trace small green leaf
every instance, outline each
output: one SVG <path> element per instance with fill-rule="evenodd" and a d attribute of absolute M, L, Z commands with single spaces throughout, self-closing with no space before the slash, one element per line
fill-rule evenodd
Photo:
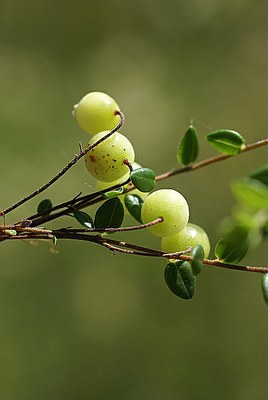
<path fill-rule="evenodd" d="M 235 226 L 227 232 L 224 236 L 216 245 L 215 250 L 215 254 L 217 258 L 223 262 L 236 264 L 245 256 L 248 250 L 249 246 L 249 232 L 245 227 L 241 226 Z"/>
<path fill-rule="evenodd" d="M 39 204 L 37 208 L 37 213 L 40 214 L 49 214 L 53 206 L 51 200 L 49 199 L 43 199 Z"/>
<path fill-rule="evenodd" d="M 193 258 L 191 262 L 192 270 L 194 275 L 198 275 L 201 271 L 203 266 L 202 260 L 204 259 L 204 250 L 202 246 L 200 245 L 198 245 L 194 247 L 192 251 L 192 258 Z"/>
<path fill-rule="evenodd" d="M 255 179 L 247 178 L 242 179 L 232 183 L 231 188 L 233 193 L 236 198 L 240 203 L 248 206 L 255 210 L 264 209 L 268 209 L 268 190 L 267 186 L 263 183 Z"/>
<path fill-rule="evenodd" d="M 116 197 L 122 194 L 124 190 L 124 188 L 122 187 L 117 188 L 119 189 L 115 189 L 111 191 L 105 193 L 104 195 L 107 199 Z"/>
<path fill-rule="evenodd" d="M 250 174 L 250 178 L 256 179 L 257 180 L 261 182 L 266 185 L 268 185 L 268 164 L 264 164 L 256 169 Z"/>
<path fill-rule="evenodd" d="M 149 192 L 153 190 L 155 185 L 155 172 L 152 170 L 148 168 L 140 168 L 133 170 L 131 173 L 131 179 L 133 184 L 139 191 L 144 192 Z"/>
<path fill-rule="evenodd" d="M 177 152 L 177 159 L 179 163 L 185 166 L 186 166 L 194 162 L 197 158 L 199 151 L 199 140 L 197 132 L 194 126 L 190 124 L 190 126 L 185 133 L 178 147 Z"/>
<path fill-rule="evenodd" d="M 192 256 L 194 260 L 197 260 L 202 261 L 204 258 L 204 250 L 202 246 L 198 244 L 198 245 L 195 246 L 192 251 Z"/>
<path fill-rule="evenodd" d="M 192 270 L 194 275 L 196 276 L 199 275 L 202 270 L 203 266 L 203 265 L 202 261 L 198 260 L 192 260 L 191 263 Z"/>
<path fill-rule="evenodd" d="M 230 130 L 222 129 L 224 130 L 220 130 L 212 132 L 206 135 L 206 137 L 207 141 L 213 145 L 219 152 L 230 156 L 233 156 L 240 153 L 245 147 L 244 139 L 238 132 Z"/>
<path fill-rule="evenodd" d="M 166 283 L 168 287 L 175 295 L 179 297 L 187 300 L 191 299 L 194 295 L 196 288 L 196 278 L 193 274 L 191 266 L 188 262 L 179 260 L 181 261 L 172 262 L 167 265 L 164 271 L 164 276 Z"/>
<path fill-rule="evenodd" d="M 85 212 L 79 210 L 75 210 L 73 213 L 74 218 L 83 226 L 89 229 L 93 228 L 93 219 Z"/>
<path fill-rule="evenodd" d="M 141 212 L 143 201 L 138 195 L 126 194 L 124 198 L 124 202 L 126 207 L 130 214 L 131 215 L 139 222 L 142 223 L 141 214 Z"/>
<path fill-rule="evenodd" d="M 17 231 L 12 229 L 7 229 L 3 231 L 5 232 L 3 233 L 5 233 L 10 236 L 16 236 L 17 235 Z"/>
<path fill-rule="evenodd" d="M 261 282 L 262 291 L 265 302 L 268 304 L 268 273 L 264 274 L 263 274 Z"/>
<path fill-rule="evenodd" d="M 123 221 L 124 215 L 124 209 L 122 204 L 120 200 L 116 197 L 108 200 L 103 203 L 96 211 L 94 224 L 96 228 L 116 228 L 120 227 Z"/>

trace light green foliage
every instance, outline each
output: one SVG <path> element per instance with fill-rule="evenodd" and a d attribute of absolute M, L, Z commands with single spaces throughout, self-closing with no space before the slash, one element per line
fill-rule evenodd
<path fill-rule="evenodd" d="M 248 249 L 252 250 L 258 246 L 264 238 L 266 234 L 266 229 L 268 217 L 268 211 L 267 164 L 264 164 L 253 171 L 248 177 L 241 178 L 232 182 L 231 189 L 234 196 L 238 203 L 233 211 L 233 215 L 222 222 L 222 239 L 216 244 L 215 253 L 218 258 L 227 262 L 238 263 L 246 254 Z"/>
<path fill-rule="evenodd" d="M 255 179 L 265 184 L 266 185 L 268 185 L 268 163 L 266 163 L 257 168 L 250 174 L 250 178 Z"/>
<path fill-rule="evenodd" d="M 186 199 L 178 192 L 172 189 L 161 189 L 151 193 L 145 200 L 142 207 L 141 217 L 144 223 L 148 223 L 159 217 L 163 217 L 164 221 L 154 226 L 149 227 L 148 229 L 152 234 L 160 237 L 165 236 L 172 235 L 181 231 L 187 224 L 189 217 L 189 208 Z"/>
<path fill-rule="evenodd" d="M 118 132 L 116 132 L 87 153 L 85 156 L 86 167 L 91 174 L 100 181 L 107 182 L 112 182 L 121 178 L 128 173 L 129 169 L 127 165 L 124 164 L 124 160 L 128 160 L 131 164 L 134 162 L 135 154 L 131 143 L 126 137 Z M 90 145 L 96 142 L 105 136 L 110 131 L 104 131 L 93 136 L 88 145 Z"/>
<path fill-rule="evenodd" d="M 212 144 L 220 153 L 225 154 L 231 156 L 237 155 L 238 154 L 245 148 L 244 139 L 238 132 L 231 130 L 224 129 L 216 131 L 207 134 L 206 138 L 208 142 Z"/>
<path fill-rule="evenodd" d="M 189 246 L 194 247 L 198 245 L 198 244 L 202 246 L 204 250 L 204 257 L 207 258 L 210 252 L 210 242 L 207 234 L 200 226 L 193 224 L 189 223 L 182 231 L 176 234 L 171 236 L 163 237 L 161 241 L 161 247 L 162 251 L 167 252 L 165 253 L 176 252 L 185 250 Z"/>
<path fill-rule="evenodd" d="M 268 304 L 268 273 L 264 274 L 263 273 L 261 284 L 263 296 L 266 303 Z"/>
<path fill-rule="evenodd" d="M 259 180 L 250 178 L 246 178 L 233 182 L 232 186 L 231 186 L 233 194 L 240 204 L 248 207 L 254 210 L 263 209 L 268 209 L 268 189 L 267 185 Z"/>
<path fill-rule="evenodd" d="M 223 238 L 219 240 L 215 248 L 215 254 L 218 259 L 224 262 L 236 264 L 245 256 L 248 250 L 249 246 L 249 231 L 243 226 L 235 226 L 224 234 Z"/>
<path fill-rule="evenodd" d="M 132 182 L 137 189 L 139 189 L 139 191 L 147 193 L 153 190 L 155 186 L 155 172 L 152 170 L 148 168 L 135 168 L 131 173 L 131 178 Z"/>
<path fill-rule="evenodd" d="M 88 133 L 93 134 L 106 130 L 110 130 L 116 127 L 120 120 L 119 115 L 116 115 L 116 112 L 121 110 L 118 105 L 113 98 L 106 94 L 101 92 L 91 92 L 86 95 L 74 106 L 73 113 L 81 129 Z"/>

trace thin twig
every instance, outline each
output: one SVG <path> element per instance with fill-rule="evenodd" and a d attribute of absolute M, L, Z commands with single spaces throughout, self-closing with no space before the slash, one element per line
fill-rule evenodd
<path fill-rule="evenodd" d="M 172 170 L 157 176 L 155 181 L 160 181 L 168 178 L 169 177 L 180 174 L 186 172 L 194 171 L 196 170 L 215 163 L 218 162 L 223 161 L 234 156 L 227 155 L 223 154 L 222 154 L 194 163 L 189 166 L 182 168 Z M 246 145 L 244 149 L 240 153 L 235 156 L 237 156 L 246 152 L 268 145 L 268 138 Z"/>
<path fill-rule="evenodd" d="M 116 184 L 112 186 L 90 194 L 83 196 L 77 196 L 73 199 L 55 206 L 47 212 L 40 214 L 37 213 L 27 218 L 27 219 L 32 221 L 32 226 L 36 226 L 55 219 L 61 216 L 67 215 L 71 213 L 76 210 L 79 210 L 86 207 L 107 199 L 104 195 L 109 192 L 117 189 L 128 184 L 130 181 L 130 177 L 128 179 L 121 183 Z M 57 213 L 51 213 L 60 209 L 65 207 L 65 209 Z"/>
<path fill-rule="evenodd" d="M 124 227 L 112 228 L 97 228 L 77 229 L 67 229 L 63 231 L 67 232 L 66 231 L 70 233 L 93 233 L 97 232 L 102 233 L 106 233 L 104 232 L 110 233 L 123 232 L 141 230 L 157 224 L 163 222 L 163 218 L 159 217 L 154 220 L 154 221 L 144 224 L 137 225 L 133 226 Z"/>
<path fill-rule="evenodd" d="M 192 261 L 192 257 L 184 254 L 190 251 L 190 247 L 184 251 L 171 253 L 165 253 L 159 250 L 156 250 L 133 244 L 122 241 L 119 241 L 98 235 L 93 235 L 78 233 L 71 233 L 64 231 L 59 231 L 53 230 L 48 233 L 40 233 L 26 232 L 22 234 L 14 236 L 6 235 L 0 237 L 0 241 L 6 240 L 37 239 L 45 239 L 50 240 L 54 237 L 58 239 L 75 240 L 92 242 L 107 248 L 111 251 L 140 256 L 174 259 L 178 259 L 190 262 Z M 224 263 L 217 259 L 213 260 L 207 259 L 203 259 L 203 264 L 227 269 L 247 272 L 264 273 L 268 273 L 268 267 L 250 266 L 239 265 Z"/>
<path fill-rule="evenodd" d="M 124 114 L 120 111 L 115 112 L 120 116 L 120 121 L 117 126 L 104 136 L 93 144 L 85 148 L 83 151 L 81 149 L 79 154 L 76 154 L 72 160 L 56 175 L 42 186 L 36 190 L 20 200 L 4 210 L 0 210 L 0 216 L 6 215 L 8 213 L 12 211 L 23 204 L 47 189 L 58 180 L 87 153 L 109 137 L 122 127 L 124 120 Z"/>

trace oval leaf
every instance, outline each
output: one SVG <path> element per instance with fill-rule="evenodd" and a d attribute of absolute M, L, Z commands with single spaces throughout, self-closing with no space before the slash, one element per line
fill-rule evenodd
<path fill-rule="evenodd" d="M 200 245 L 198 245 L 194 247 L 192 251 L 192 258 L 193 258 L 191 262 L 192 270 L 194 275 L 198 275 L 201 271 L 203 266 L 202 260 L 204 259 L 204 250 L 202 246 Z"/>
<path fill-rule="evenodd" d="M 261 284 L 263 296 L 266 303 L 268 304 L 268 273 L 267 273 L 263 275 L 262 278 Z"/>
<path fill-rule="evenodd" d="M 224 130 L 220 130 L 212 132 L 206 135 L 206 140 L 210 143 L 221 153 L 231 156 L 238 154 L 245 148 L 244 139 L 238 132 L 230 130 L 222 129 Z"/>
<path fill-rule="evenodd" d="M 259 167 L 250 174 L 250 178 L 256 179 L 257 180 L 261 182 L 266 185 L 268 185 L 268 164 L 265 164 Z"/>
<path fill-rule="evenodd" d="M 131 173 L 131 179 L 133 184 L 136 188 L 142 192 L 149 192 L 153 190 L 155 185 L 155 172 L 152 170 L 148 168 L 140 168 L 133 170 Z"/>
<path fill-rule="evenodd" d="M 198 245 L 195 246 L 192 251 L 192 256 L 194 260 L 197 260 L 202 261 L 204 258 L 204 250 L 202 246 L 198 244 Z"/>
<path fill-rule="evenodd" d="M 263 183 L 255 179 L 245 178 L 246 179 L 239 180 L 232 183 L 231 188 L 233 193 L 236 198 L 240 203 L 248 206 L 255 210 L 260 209 L 268 209 L 268 190 L 267 186 Z"/>
<path fill-rule="evenodd" d="M 177 159 L 179 163 L 185 166 L 189 165 L 195 161 L 198 155 L 199 151 L 199 140 L 197 132 L 194 126 L 190 125 L 190 126 L 185 133 L 178 147 L 177 152 Z"/>
<path fill-rule="evenodd" d="M 228 263 L 232 263 L 236 264 L 245 256 L 248 250 L 249 246 L 249 237 L 248 230 L 240 226 L 236 226 L 228 232 L 225 235 L 216 245 L 215 250 L 215 254 L 218 259 L 224 262 Z"/>
<path fill-rule="evenodd" d="M 116 228 L 120 227 L 123 221 L 124 215 L 124 211 L 123 206 L 120 200 L 116 197 L 117 198 L 112 198 L 106 201 L 100 206 L 96 212 L 95 216 L 94 225 L 97 228 Z"/>
<path fill-rule="evenodd" d="M 203 266 L 203 265 L 202 261 L 198 260 L 192 260 L 191 263 L 192 270 L 194 275 L 196 276 L 199 275 L 202 270 Z"/>
<path fill-rule="evenodd" d="M 45 213 L 49 214 L 53 206 L 51 200 L 49 199 L 43 199 L 39 204 L 37 208 L 37 213 L 40 214 L 45 214 Z"/>
<path fill-rule="evenodd" d="M 125 205 L 131 216 L 132 215 L 138 222 L 142 223 L 141 214 L 141 212 L 143 201 L 138 195 L 127 194 L 126 196 L 125 194 L 124 201 Z"/>
<path fill-rule="evenodd" d="M 77 210 L 73 212 L 73 214 L 74 218 L 83 226 L 89 229 L 93 228 L 93 219 L 85 212 L 78 210 Z"/>
<path fill-rule="evenodd" d="M 175 262 L 169 263 L 166 267 L 164 271 L 164 277 L 167 285 L 170 290 L 177 296 L 184 299 L 189 300 L 193 297 L 196 287 L 196 278 L 193 274 L 191 266 L 188 262 L 184 261 L 177 261 Z"/>

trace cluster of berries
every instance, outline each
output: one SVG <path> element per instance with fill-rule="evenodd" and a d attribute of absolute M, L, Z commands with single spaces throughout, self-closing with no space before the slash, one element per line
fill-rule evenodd
<path fill-rule="evenodd" d="M 127 164 L 131 164 L 133 170 L 140 168 L 141 166 L 135 162 L 135 153 L 132 145 L 126 136 L 118 132 L 114 133 L 106 139 L 101 142 L 100 140 L 119 124 L 120 120 L 120 109 L 117 103 L 111 97 L 104 93 L 100 92 L 91 92 L 83 97 L 74 107 L 73 114 L 82 130 L 92 135 L 88 145 L 100 142 L 97 146 L 91 149 L 85 156 L 85 164 L 90 174 L 97 179 L 96 186 L 97 190 L 105 189 L 124 182 L 128 179 L 130 172 L 129 168 Z M 148 223 L 160 217 L 164 218 L 162 222 L 147 228 L 154 235 L 161 237 L 161 248 L 166 253 L 184 250 L 189 246 L 194 247 L 199 244 L 203 247 L 205 258 L 209 255 L 210 249 L 210 245 L 208 237 L 205 231 L 200 227 L 194 224 L 189 223 L 189 209 L 187 201 L 182 194 L 172 189 L 164 189 L 156 190 L 150 193 L 145 193 L 135 189 L 134 193 L 141 198 L 142 203 L 141 218 L 143 223 Z M 122 194 L 119 199 L 124 203 L 125 194 Z"/>

